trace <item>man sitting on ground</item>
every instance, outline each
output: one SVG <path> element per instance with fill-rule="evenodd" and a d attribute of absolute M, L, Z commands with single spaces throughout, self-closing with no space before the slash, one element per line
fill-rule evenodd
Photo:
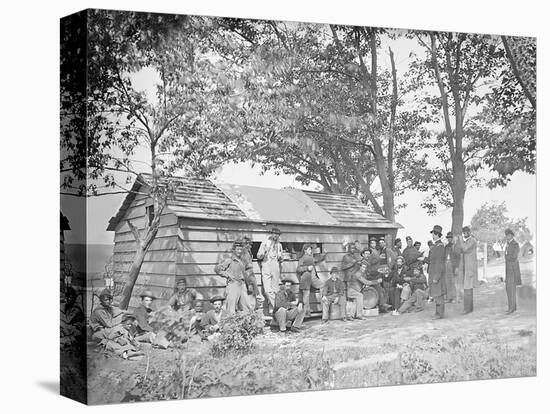
<path fill-rule="evenodd" d="M 219 332 L 220 328 L 220 322 L 227 316 L 227 312 L 221 308 L 225 299 L 221 296 L 218 295 L 211 298 L 210 301 L 214 309 L 209 310 L 201 319 L 200 325 L 203 330 L 205 336 L 204 337 L 210 340 Z"/>
<path fill-rule="evenodd" d="M 127 312 L 122 311 L 120 308 L 113 306 L 113 299 L 112 295 L 108 289 L 104 289 L 99 296 L 100 304 L 92 313 L 90 317 L 90 325 L 93 332 L 92 338 L 105 348 L 106 352 L 111 352 L 125 359 L 131 358 L 143 354 L 138 349 L 138 344 L 131 337 L 128 331 L 123 325 L 123 319 Z"/>
<path fill-rule="evenodd" d="M 298 303 L 296 296 L 291 290 L 293 281 L 289 278 L 283 278 L 283 284 L 275 296 L 274 318 L 279 325 L 280 332 L 287 332 L 287 322 L 291 323 L 290 331 L 294 332 L 300 332 L 305 314 L 304 306 L 302 302 Z"/>
<path fill-rule="evenodd" d="M 414 267 L 412 276 L 407 276 L 403 279 L 410 284 L 412 293 L 409 299 L 402 303 L 398 310 L 394 311 L 392 314 L 397 316 L 408 311 L 413 309 L 418 312 L 424 310 L 424 300 L 428 298 L 426 291 L 427 281 L 422 272 L 421 267 Z"/>
<path fill-rule="evenodd" d="M 338 305 L 340 309 L 340 320 L 347 321 L 345 310 L 346 303 L 344 283 L 339 276 L 339 270 L 337 267 L 333 267 L 330 271 L 330 276 L 321 289 L 322 315 L 322 323 L 327 323 L 329 318 L 330 305 Z"/>
<path fill-rule="evenodd" d="M 150 320 L 152 312 L 152 303 L 156 298 L 149 289 L 140 294 L 141 300 L 140 306 L 134 310 L 133 314 L 136 319 L 136 330 L 135 339 L 140 342 L 153 343 L 155 336 L 154 328 L 150 325 Z"/>

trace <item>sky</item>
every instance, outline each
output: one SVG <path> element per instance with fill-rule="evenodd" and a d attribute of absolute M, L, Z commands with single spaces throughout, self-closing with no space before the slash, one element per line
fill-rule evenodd
<path fill-rule="evenodd" d="M 527 223 L 534 234 L 536 226 L 536 176 L 523 173 L 515 173 L 507 187 L 494 189 L 482 188 L 467 189 L 465 203 L 465 223 L 468 223 L 478 207 L 487 202 L 506 202 L 510 218 L 528 218 Z M 407 207 L 398 212 L 396 219 L 404 228 L 397 235 L 403 239 L 407 234 L 425 244 L 429 238 L 429 230 L 437 223 L 447 231 L 451 223 L 451 209 L 440 209 L 435 216 L 428 216 L 420 203 L 430 194 L 409 191 L 395 200 L 397 204 L 406 203 Z M 305 187 L 291 176 L 269 172 L 262 175 L 259 167 L 251 167 L 249 163 L 226 164 L 219 169 L 214 179 L 224 183 L 276 188 L 289 187 L 319 190 L 319 186 L 315 184 Z M 113 195 L 88 199 L 88 243 L 112 244 L 114 233 L 105 231 L 109 220 L 115 215 L 125 195 Z M 380 53 L 379 63 L 381 67 L 390 68 L 388 47 L 394 51 L 398 77 L 406 71 L 412 53 L 419 55 L 424 53 L 420 46 L 412 39 L 399 38 L 385 40 Z M 135 89 L 144 91 L 150 100 L 155 100 L 155 84 L 158 80 L 158 75 L 152 70 L 145 69 L 132 76 L 132 83 Z M 62 201 L 64 212 L 71 221 L 77 221 L 78 217 L 71 217 L 71 207 L 76 207 L 77 199 L 70 197 L 63 197 Z M 67 243 L 83 243 L 82 238 L 74 232 L 67 235 Z M 134 158 L 147 162 L 146 151 L 138 151 Z M 136 165 L 136 170 L 147 171 L 141 163 Z M 443 125 L 434 125 L 433 128 L 441 128 Z M 411 101 L 404 104 L 411 105 Z"/>

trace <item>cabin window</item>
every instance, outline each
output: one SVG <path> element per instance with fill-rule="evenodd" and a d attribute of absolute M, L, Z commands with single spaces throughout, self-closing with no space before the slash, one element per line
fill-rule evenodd
<path fill-rule="evenodd" d="M 154 205 L 151 205 L 146 207 L 146 213 L 147 225 L 149 226 L 152 224 L 154 216 Z"/>
<path fill-rule="evenodd" d="M 281 242 L 284 252 L 288 254 L 290 260 L 298 260 L 301 256 L 303 245 L 307 243 L 313 245 L 313 255 L 323 253 L 323 247 L 322 243 L 302 242 Z M 252 242 L 251 250 L 252 254 L 254 260 L 257 260 L 257 254 L 260 248 L 261 242 Z"/>

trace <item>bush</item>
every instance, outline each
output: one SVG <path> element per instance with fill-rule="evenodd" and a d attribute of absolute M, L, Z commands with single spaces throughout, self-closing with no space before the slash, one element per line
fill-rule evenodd
<path fill-rule="evenodd" d="M 219 335 L 213 340 L 211 350 L 212 355 L 216 357 L 220 357 L 225 355 L 231 351 L 242 353 L 249 351 L 253 347 L 252 340 L 263 332 L 265 322 L 262 314 L 258 312 L 239 312 L 228 317 L 221 322 Z"/>

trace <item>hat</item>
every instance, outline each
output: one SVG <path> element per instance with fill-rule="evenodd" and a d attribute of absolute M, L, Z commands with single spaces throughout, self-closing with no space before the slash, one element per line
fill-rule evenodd
<path fill-rule="evenodd" d="M 271 229 L 271 233 L 274 234 L 279 234 L 280 236 L 281 232 L 280 229 L 276 227 L 274 227 Z"/>
<path fill-rule="evenodd" d="M 462 228 L 462 232 L 464 233 L 466 232 L 471 233 L 471 230 L 469 226 L 465 226 Z"/>
<path fill-rule="evenodd" d="M 446 236 L 447 240 L 449 238 L 453 238 L 453 234 L 452 232 L 448 232 Z"/>
<path fill-rule="evenodd" d="M 106 288 L 102 290 L 99 295 L 99 298 L 105 297 L 109 297 L 112 298 L 113 296 L 109 289 Z"/>
<path fill-rule="evenodd" d="M 288 276 L 286 276 L 281 279 L 282 284 L 283 284 L 287 282 L 291 283 L 292 285 L 294 282 L 294 280 Z"/>
<path fill-rule="evenodd" d="M 421 243 L 420 241 L 415 241 L 414 243 L 415 247 L 417 245 L 419 245 L 420 247 Z"/>
<path fill-rule="evenodd" d="M 429 232 L 432 233 L 439 233 L 437 234 L 442 235 L 442 227 L 439 225 L 434 225 L 433 230 Z"/>
<path fill-rule="evenodd" d="M 401 242 L 401 239 L 400 238 L 396 238 L 394 242 L 394 245 L 398 243 L 399 242 Z"/>
<path fill-rule="evenodd" d="M 304 244 L 302 248 L 302 252 L 305 252 L 308 248 L 312 248 L 313 250 L 313 245 L 308 243 Z"/>
<path fill-rule="evenodd" d="M 209 299 L 211 300 L 208 300 L 212 303 L 216 302 L 217 301 L 222 301 L 222 303 L 225 299 L 224 297 L 219 295 L 216 295 Z"/>
<path fill-rule="evenodd" d="M 145 290 L 138 296 L 142 297 L 140 298 L 149 297 L 154 300 L 157 299 L 150 290 Z"/>
<path fill-rule="evenodd" d="M 333 266 L 330 270 L 331 275 L 332 273 L 336 273 L 340 271 L 340 270 L 337 266 Z"/>
<path fill-rule="evenodd" d="M 413 240 L 411 236 L 406 236 L 406 240 L 409 241 L 409 240 L 412 241 Z"/>
<path fill-rule="evenodd" d="M 233 244 L 233 248 L 238 247 L 243 247 L 244 245 L 244 243 L 242 239 L 240 238 L 238 239 L 236 239 Z"/>
<path fill-rule="evenodd" d="M 370 253 L 372 253 L 372 250 L 369 248 L 364 248 L 363 250 L 362 248 L 361 255 L 362 255 L 367 251 Z"/>
<path fill-rule="evenodd" d="M 513 231 L 509 228 L 508 228 L 504 231 L 505 235 L 509 235 L 513 236 L 515 235 Z"/>
<path fill-rule="evenodd" d="M 177 286 L 187 284 L 186 280 L 184 278 L 180 278 L 182 279 L 177 280 L 176 284 Z"/>

